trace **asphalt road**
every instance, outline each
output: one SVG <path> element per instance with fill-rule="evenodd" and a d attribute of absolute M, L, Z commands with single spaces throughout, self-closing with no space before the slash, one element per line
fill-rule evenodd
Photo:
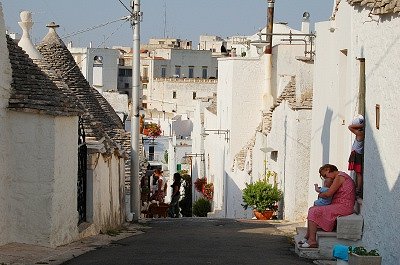
<path fill-rule="evenodd" d="M 141 265 L 152 264 L 176 264 L 180 265 L 205 264 L 220 265 L 247 264 L 256 265 L 260 264 L 275 265 L 299 265 L 312 264 L 312 261 L 301 259 L 291 251 L 292 246 L 289 239 L 273 226 L 261 221 L 222 219 L 190 218 L 169 219 L 154 219 L 147 222 L 142 229 L 145 233 L 126 238 L 82 255 L 65 263 L 65 265 L 102 264 L 129 264 Z"/>

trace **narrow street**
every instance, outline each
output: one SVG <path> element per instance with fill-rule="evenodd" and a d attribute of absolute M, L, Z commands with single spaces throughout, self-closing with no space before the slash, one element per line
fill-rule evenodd
<path fill-rule="evenodd" d="M 127 238 L 85 254 L 65 263 L 65 265 L 81 264 L 186 264 L 250 264 L 254 265 L 263 264 L 272 264 L 293 265 L 312 264 L 311 260 L 303 260 L 294 254 L 289 238 L 283 235 L 283 233 L 268 223 L 264 222 L 249 220 L 215 219 L 197 218 L 183 218 L 179 219 L 152 219 L 143 226 L 144 233 Z"/>

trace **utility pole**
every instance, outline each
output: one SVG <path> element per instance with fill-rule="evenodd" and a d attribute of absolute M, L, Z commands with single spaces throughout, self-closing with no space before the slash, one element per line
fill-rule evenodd
<path fill-rule="evenodd" d="M 130 179 L 130 211 L 133 216 L 133 222 L 137 222 L 139 220 L 140 212 L 140 196 L 139 173 L 139 138 L 140 134 L 139 130 L 140 116 L 139 96 L 140 86 L 140 25 L 141 19 L 140 4 L 140 0 L 132 0 L 131 3 L 132 12 L 131 17 L 131 25 L 133 29 L 133 46 L 132 69 L 132 90 L 131 97 L 132 101 L 131 110 L 131 156 L 130 160 L 131 164 L 130 170 L 131 174 Z"/>

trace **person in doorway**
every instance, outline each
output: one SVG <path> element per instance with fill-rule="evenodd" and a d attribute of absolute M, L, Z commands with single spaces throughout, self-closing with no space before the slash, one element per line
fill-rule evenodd
<path fill-rule="evenodd" d="M 355 184 L 352 178 L 347 174 L 338 170 L 336 166 L 329 164 L 324 164 L 319 170 L 320 176 L 325 179 L 330 178 L 334 180 L 328 191 L 320 193 L 319 197 L 323 198 L 332 197 L 332 201 L 331 204 L 322 206 L 313 206 L 309 208 L 307 219 L 307 232 L 304 238 L 300 242 L 299 240 L 300 247 L 307 248 L 317 248 L 316 233 L 318 228 L 322 228 L 325 232 L 332 232 L 336 224 L 336 218 L 339 216 L 346 216 L 352 214 L 353 212 L 355 201 Z"/>
<path fill-rule="evenodd" d="M 157 191 L 158 189 L 158 177 L 155 170 L 154 170 L 151 176 L 150 177 L 149 181 L 150 185 L 150 202 Z"/>
<path fill-rule="evenodd" d="M 362 198 L 363 188 L 363 178 L 364 142 L 365 135 L 364 130 L 364 118 L 362 115 L 358 115 L 353 119 L 352 124 L 348 126 L 349 130 L 355 135 L 355 139 L 352 146 L 350 156 L 348 162 L 348 169 L 354 171 L 356 175 L 356 196 Z"/>
<path fill-rule="evenodd" d="M 331 186 L 333 182 L 333 179 L 329 178 L 325 178 L 324 181 L 324 186 L 320 187 L 319 188 L 318 184 L 314 184 L 315 188 L 315 191 L 319 193 L 327 192 Z M 320 206 L 327 205 L 331 204 L 332 198 L 333 197 L 322 198 L 324 197 L 318 197 L 318 199 L 314 201 L 314 206 Z"/>
<path fill-rule="evenodd" d="M 181 177 L 182 176 L 178 173 L 175 173 L 173 177 L 173 184 L 171 185 L 172 189 L 172 191 L 171 200 L 168 212 L 169 217 L 176 218 L 178 218 L 180 213 L 179 203 L 180 197 Z"/>

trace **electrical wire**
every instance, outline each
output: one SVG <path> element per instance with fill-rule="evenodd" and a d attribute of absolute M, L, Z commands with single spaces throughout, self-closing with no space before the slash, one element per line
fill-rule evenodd
<path fill-rule="evenodd" d="M 127 21 L 130 17 L 131 16 L 128 16 L 104 23 L 94 26 L 81 30 L 65 35 L 60 38 L 63 39 L 78 35 L 86 32 L 100 28 L 111 24 L 122 20 Z"/>
<path fill-rule="evenodd" d="M 100 47 L 102 45 L 118 31 L 119 31 L 124 24 L 125 22 L 126 24 L 127 20 L 124 20 L 112 33 L 99 44 L 95 49 Z M 66 75 L 86 59 L 94 50 L 94 49 L 90 51 L 89 51 L 85 57 L 83 57 L 83 59 L 75 64 L 74 66 L 69 69 L 64 73 L 60 76 L 62 77 L 66 76 Z"/>
<path fill-rule="evenodd" d="M 121 0 L 118 0 L 130 14 L 133 15 L 132 11 L 129 9 L 128 8 Z"/>

